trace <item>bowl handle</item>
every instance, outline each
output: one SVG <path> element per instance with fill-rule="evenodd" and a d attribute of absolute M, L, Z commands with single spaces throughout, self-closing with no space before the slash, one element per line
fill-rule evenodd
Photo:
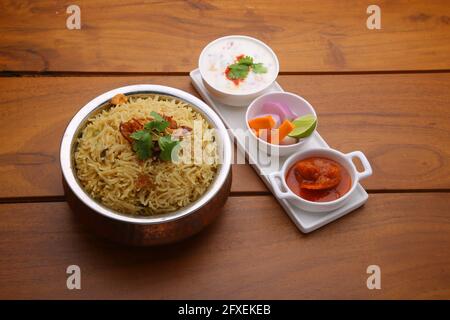
<path fill-rule="evenodd" d="M 360 172 L 357 171 L 356 176 L 357 174 L 358 180 L 361 180 L 372 175 L 372 169 L 370 164 L 365 155 L 360 151 L 355 151 L 349 153 L 345 155 L 352 163 L 352 158 L 358 158 L 361 162 L 364 168 L 364 171 Z"/>
<path fill-rule="evenodd" d="M 290 193 L 287 191 L 282 191 L 278 182 L 277 181 L 278 179 L 281 183 L 282 179 L 282 177 L 279 172 L 275 172 L 268 175 L 268 178 L 272 187 L 273 190 L 276 196 L 281 199 L 285 199 L 290 197 Z"/>

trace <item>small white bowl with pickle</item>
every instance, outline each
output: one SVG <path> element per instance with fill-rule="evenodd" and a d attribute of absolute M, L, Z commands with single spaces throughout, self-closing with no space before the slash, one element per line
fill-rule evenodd
<path fill-rule="evenodd" d="M 280 199 L 285 199 L 295 206 L 309 212 L 329 212 L 344 206 L 357 186 L 360 181 L 372 175 L 372 169 L 370 164 L 365 155 L 360 151 L 355 151 L 345 154 L 337 150 L 326 148 L 313 148 L 297 152 L 290 156 L 285 162 L 280 171 L 271 173 L 268 177 L 276 196 Z M 353 161 L 354 158 L 358 158 L 364 169 L 361 173 L 358 171 Z"/>
<path fill-rule="evenodd" d="M 271 92 L 263 95 L 254 100 L 247 109 L 245 118 L 247 128 L 250 132 L 251 142 L 256 143 L 259 150 L 272 155 L 286 156 L 298 151 L 300 147 L 305 144 L 317 128 L 317 116 L 315 111 L 311 104 L 303 98 L 293 93 L 285 92 Z"/>

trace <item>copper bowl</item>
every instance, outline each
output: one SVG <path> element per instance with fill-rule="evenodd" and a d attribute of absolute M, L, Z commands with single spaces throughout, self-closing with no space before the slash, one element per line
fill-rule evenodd
<path fill-rule="evenodd" d="M 133 85 L 112 90 L 101 95 L 90 101 L 73 117 L 65 131 L 62 140 L 60 154 L 60 159 L 63 176 L 63 182 L 66 198 L 70 206 L 83 223 L 87 225 L 98 234 L 111 240 L 131 245 L 144 246 L 166 244 L 182 240 L 198 232 L 214 220 L 221 210 L 228 197 L 231 186 L 231 160 L 232 154 L 231 143 L 226 129 L 222 121 L 214 111 L 199 99 L 186 92 L 170 87 L 155 85 Z M 77 144 L 77 139 L 91 116 L 108 107 L 110 99 L 119 92 L 129 96 L 141 96 L 158 94 L 186 102 L 195 110 L 203 115 L 204 117 L 216 131 L 217 142 L 219 148 L 220 162 L 216 176 L 207 190 L 199 199 L 187 206 L 170 213 L 146 217 L 126 215 L 105 206 L 90 196 L 83 188 L 76 175 L 74 161 L 74 154 Z"/>

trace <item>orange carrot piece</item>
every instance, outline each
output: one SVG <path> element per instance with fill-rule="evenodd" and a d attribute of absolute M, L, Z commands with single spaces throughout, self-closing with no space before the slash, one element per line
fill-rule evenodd
<path fill-rule="evenodd" d="M 278 141 L 281 142 L 295 127 L 293 123 L 286 119 L 285 119 L 278 129 Z"/>
<path fill-rule="evenodd" d="M 254 118 L 248 121 L 249 127 L 255 130 L 266 129 L 270 129 L 274 127 L 276 123 L 272 116 L 268 115 L 269 116 L 266 116 Z"/>

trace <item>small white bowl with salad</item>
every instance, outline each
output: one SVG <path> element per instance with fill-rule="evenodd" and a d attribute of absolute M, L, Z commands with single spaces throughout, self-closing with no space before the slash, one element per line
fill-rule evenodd
<path fill-rule="evenodd" d="M 253 100 L 262 94 L 273 84 L 277 77 L 279 72 L 279 62 L 277 57 L 271 48 L 261 41 L 251 37 L 239 35 L 232 35 L 217 39 L 209 43 L 202 51 L 199 58 L 199 69 L 204 84 L 206 88 L 216 100 L 227 105 L 236 106 L 246 106 Z"/>
<path fill-rule="evenodd" d="M 264 94 L 253 101 L 249 106 L 246 113 L 246 124 L 254 143 L 257 142 L 260 149 L 272 155 L 286 156 L 298 151 L 301 146 L 306 143 L 317 128 L 317 116 L 315 111 L 311 104 L 303 98 L 295 94 L 287 92 L 274 92 Z"/>

